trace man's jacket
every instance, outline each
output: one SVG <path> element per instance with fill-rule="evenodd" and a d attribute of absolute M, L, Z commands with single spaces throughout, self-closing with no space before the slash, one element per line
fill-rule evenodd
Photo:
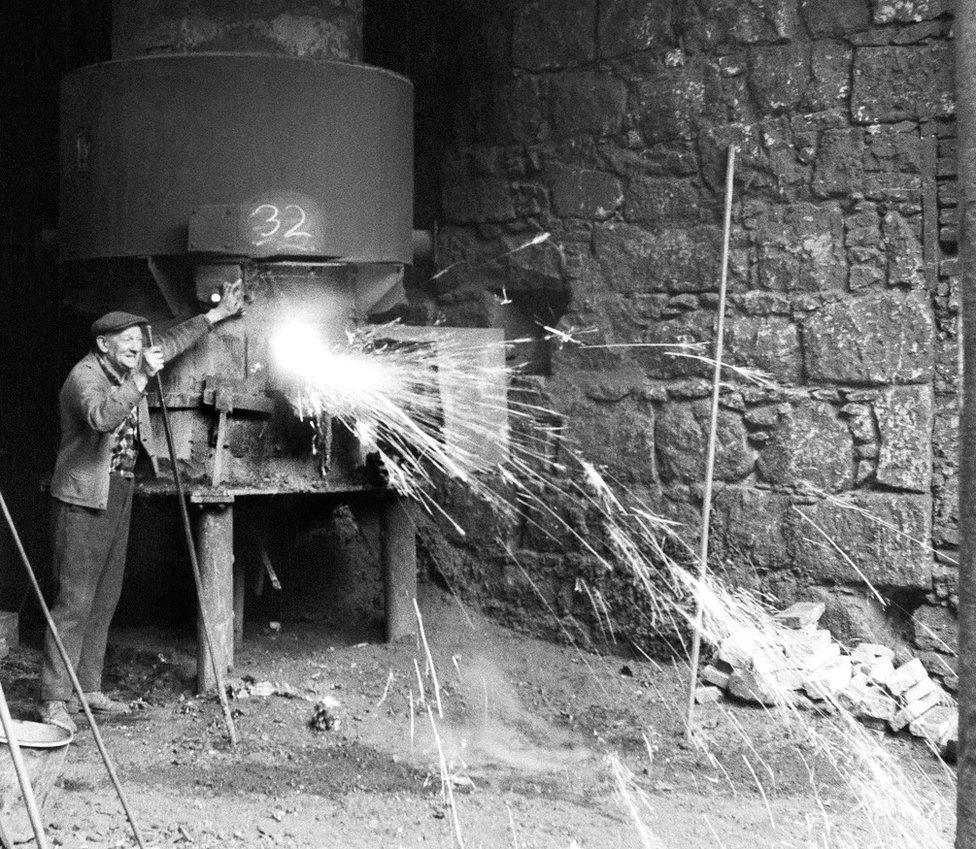
<path fill-rule="evenodd" d="M 138 389 L 131 374 L 118 385 L 113 385 L 93 350 L 75 365 L 62 387 L 59 398 L 61 426 L 61 440 L 51 484 L 51 495 L 63 502 L 102 510 L 107 506 L 112 452 L 116 442 L 115 433 L 134 407 L 140 406 L 140 418 L 145 421 L 144 391 Z M 156 340 L 163 353 L 164 361 L 168 362 L 196 343 L 209 330 L 210 324 L 202 314 L 180 324 L 163 334 Z"/>

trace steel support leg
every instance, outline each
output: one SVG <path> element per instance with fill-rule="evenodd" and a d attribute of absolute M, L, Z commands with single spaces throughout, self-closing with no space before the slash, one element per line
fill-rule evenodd
<path fill-rule="evenodd" d="M 405 500 L 397 496 L 392 496 L 384 506 L 382 526 L 382 547 L 385 584 L 386 612 L 386 635 L 388 642 L 416 632 L 417 625 L 414 612 L 413 601 L 417 595 L 416 527 Z"/>
<path fill-rule="evenodd" d="M 205 605 L 211 625 L 215 652 L 224 670 L 233 667 L 234 649 L 234 569 L 233 540 L 233 507 L 227 504 L 203 504 L 197 522 L 197 549 L 203 589 L 201 604 Z M 207 651 L 202 621 L 198 619 L 197 682 L 198 692 L 202 694 L 214 690 L 216 683 Z"/>
<path fill-rule="evenodd" d="M 233 613 L 234 617 L 233 630 L 233 640 L 235 652 L 241 649 L 243 644 L 244 614 L 244 607 L 246 594 L 247 578 L 243 563 L 235 560 L 233 568 Z"/>

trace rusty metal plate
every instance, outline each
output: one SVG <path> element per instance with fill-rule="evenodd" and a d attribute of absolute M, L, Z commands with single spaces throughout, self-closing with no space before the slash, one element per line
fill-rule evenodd
<path fill-rule="evenodd" d="M 62 84 L 61 125 L 61 247 L 63 259 L 186 254 L 190 216 L 195 208 L 213 205 L 242 208 L 250 201 L 249 214 L 268 199 L 307 197 L 321 213 L 315 244 L 316 254 L 352 262 L 412 262 L 413 151 L 412 86 L 405 78 L 370 66 L 259 55 L 190 54 L 133 58 L 85 67 L 65 77 Z M 259 210 L 249 224 L 264 234 L 281 222 L 276 234 L 307 232 L 295 210 Z"/>

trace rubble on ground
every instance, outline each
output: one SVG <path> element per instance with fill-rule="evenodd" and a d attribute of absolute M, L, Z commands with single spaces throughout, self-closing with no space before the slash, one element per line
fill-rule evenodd
<path fill-rule="evenodd" d="M 952 696 L 930 675 L 919 657 L 897 664 L 893 649 L 877 643 L 861 643 L 849 649 L 834 640 L 829 631 L 817 627 L 824 610 L 823 603 L 799 602 L 773 616 L 779 628 L 774 638 L 757 630 L 740 629 L 728 635 L 717 648 L 712 662 L 702 669 L 695 700 L 701 703 L 717 701 L 723 693 L 741 700 L 766 705 L 811 706 L 831 713 L 842 707 L 869 726 L 886 727 L 895 733 L 904 730 L 928 743 L 943 756 L 953 756 L 958 742 L 958 708 Z"/>
<path fill-rule="evenodd" d="M 292 685 L 285 682 L 269 681 L 258 681 L 251 676 L 244 675 L 241 680 L 241 686 L 231 687 L 231 695 L 233 699 L 264 698 L 275 696 L 292 699 L 297 698 L 303 698 Z"/>
<path fill-rule="evenodd" d="M 339 710 L 341 706 L 338 700 L 328 695 L 315 703 L 312 713 L 307 723 L 309 728 L 314 731 L 329 731 L 337 729 L 340 724 Z"/>

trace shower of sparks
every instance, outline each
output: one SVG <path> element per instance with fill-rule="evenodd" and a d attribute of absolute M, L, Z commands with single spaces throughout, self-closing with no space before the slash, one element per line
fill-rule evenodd
<path fill-rule="evenodd" d="M 392 669 L 390 669 L 388 675 L 387 681 L 381 696 L 376 706 L 377 711 L 381 707 L 386 700 L 391 686 L 395 679 L 395 677 Z"/>
<path fill-rule="evenodd" d="M 422 615 L 415 597 L 413 603 L 419 627 L 419 631 L 426 656 L 428 673 L 432 679 L 439 718 L 443 718 L 443 711 L 440 687 L 433 658 L 428 643 Z"/>
<path fill-rule="evenodd" d="M 436 745 L 440 772 L 442 796 L 446 798 L 450 810 L 454 836 L 458 849 L 464 849 L 464 842 L 455 797 L 454 797 L 452 776 L 449 770 L 438 728 L 428 702 L 427 712 L 430 725 Z"/>
<path fill-rule="evenodd" d="M 311 327 L 293 323 L 276 335 L 273 352 L 278 365 L 296 380 L 290 397 L 298 413 L 311 421 L 338 419 L 382 460 L 392 488 L 414 500 L 462 534 L 464 528 L 439 505 L 444 486 L 463 486 L 502 523 L 519 521 L 556 541 L 570 540 L 604 570 L 629 575 L 641 592 L 640 614 L 648 626 L 669 640 L 682 640 L 694 623 L 688 611 L 696 599 L 704 612 L 702 638 L 714 647 L 733 634 L 745 644 L 761 687 L 769 695 L 767 714 L 831 770 L 830 782 L 846 790 L 876 836 L 872 846 L 902 846 L 908 849 L 949 849 L 938 823 L 950 820 L 949 805 L 924 779 L 903 767 L 840 699 L 824 699 L 830 718 L 815 723 L 796 706 L 793 691 L 783 684 L 784 671 L 804 668 L 804 644 L 797 634 L 778 624 L 757 597 L 741 588 L 728 588 L 712 576 L 700 579 L 681 564 L 694 562 L 694 552 L 676 523 L 654 515 L 623 487 L 574 450 L 557 415 L 529 391 L 503 391 L 514 376 L 509 369 L 482 366 L 483 358 L 446 332 L 399 342 L 389 327 L 372 327 L 356 332 L 343 344 L 325 344 Z M 661 845 L 644 823 L 645 805 L 634 779 L 618 759 L 610 764 L 620 798 L 645 846 Z M 868 844 L 821 803 L 822 819 L 815 842 L 826 849 L 851 849 Z M 576 587 L 586 594 L 598 626 L 613 637 L 611 606 L 601 592 L 580 578 Z M 767 789 L 759 778 L 772 774 L 733 717 L 732 721 L 752 754 L 745 763 L 768 806 Z M 459 846 L 462 836 L 443 750 L 437 754 Z M 445 409 L 441 389 L 462 386 L 466 404 Z M 579 344 L 580 330 L 545 328 L 559 344 Z M 435 738 L 441 743 L 418 664 L 418 704 L 425 704 Z M 499 531 L 499 547 L 535 588 L 535 583 Z M 763 384 L 767 379 L 753 370 L 731 368 L 732 375 Z M 678 343 L 673 355 L 709 360 Z M 445 423 L 453 416 L 457 440 L 444 438 Z M 428 674 L 434 677 L 433 658 L 425 639 Z M 695 742 L 707 748 L 707 734 L 698 731 Z M 412 741 L 415 699 L 410 693 Z M 436 677 L 434 690 L 439 715 L 441 708 Z M 508 429 L 498 427 L 499 416 L 508 420 Z"/>
<path fill-rule="evenodd" d="M 884 528 L 893 534 L 952 565 L 959 566 L 958 561 L 940 550 L 935 549 L 930 543 L 913 536 L 901 528 L 877 516 L 854 502 L 848 497 L 826 492 L 809 486 L 808 491 L 813 495 L 834 506 L 859 514 L 871 523 Z"/>
<path fill-rule="evenodd" d="M 571 327 L 561 329 L 541 324 L 542 329 L 546 332 L 545 341 L 555 340 L 560 349 L 566 345 L 574 345 L 582 347 L 586 347 L 586 343 L 578 339 L 577 337 L 584 334 L 596 333 L 596 328 L 588 328 L 584 329 Z"/>
<path fill-rule="evenodd" d="M 512 845 L 513 849 L 519 849 L 519 842 L 515 824 L 514 816 L 510 805 L 506 800 L 505 805 L 507 810 L 509 822 L 510 832 L 512 840 Z"/>
<path fill-rule="evenodd" d="M 883 609 L 887 605 L 884 598 L 871 583 L 863 572 L 856 564 L 853 560 L 824 530 L 805 513 L 793 504 L 792 510 L 801 518 L 811 525 L 853 570 L 861 579 L 870 590 Z"/>
<path fill-rule="evenodd" d="M 415 704 L 412 690 L 408 690 L 409 710 L 409 724 L 410 746 L 411 753 L 413 752 L 415 740 Z"/>
<path fill-rule="evenodd" d="M 702 581 L 678 568 L 681 578 L 703 602 L 707 625 L 702 637 L 716 645 L 732 633 L 748 647 L 760 687 L 772 703 L 767 709 L 771 718 L 792 732 L 810 750 L 823 757 L 878 835 L 876 846 L 937 847 L 948 849 L 948 845 L 937 823 L 948 820 L 948 800 L 933 802 L 923 786 L 923 779 L 907 771 L 837 696 L 826 696 L 824 703 L 833 720 L 824 730 L 805 718 L 796 704 L 793 692 L 779 680 L 784 671 L 802 667 L 804 654 L 802 637 L 777 623 L 759 603 L 745 591 L 731 591 L 713 579 Z M 830 840 L 822 845 L 846 849 L 864 845 L 863 840 L 829 817 Z"/>
<path fill-rule="evenodd" d="M 653 807 L 646 795 L 636 782 L 633 774 L 616 755 L 611 755 L 608 759 L 608 765 L 614 781 L 615 789 L 621 803 L 626 810 L 639 836 L 644 849 L 665 849 L 664 845 L 650 829 L 645 821 L 653 812 Z"/>
<path fill-rule="evenodd" d="M 549 232 L 541 232 L 531 239 L 513 248 L 486 258 L 461 260 L 450 264 L 433 275 L 429 280 L 434 281 L 446 275 L 457 267 L 486 265 L 547 242 L 552 237 Z"/>
<path fill-rule="evenodd" d="M 774 388 L 776 384 L 772 380 L 765 372 L 752 368 L 732 365 L 724 360 L 721 365 L 723 371 L 742 378 L 747 381 L 766 388 Z M 717 364 L 714 359 L 701 353 L 701 343 L 686 343 L 682 349 L 667 351 L 666 355 L 671 357 L 692 359 L 713 367 Z"/>
<path fill-rule="evenodd" d="M 446 445 L 441 436 L 443 418 L 438 381 L 447 379 L 464 384 L 486 380 L 500 386 L 503 374 L 489 375 L 483 370 L 473 369 L 468 358 L 471 352 L 461 349 L 450 353 L 446 363 L 444 348 L 437 349 L 432 342 L 399 343 L 382 335 L 391 327 L 369 328 L 351 337 L 346 345 L 324 343 L 311 325 L 291 321 L 273 337 L 274 355 L 280 367 L 297 380 L 292 400 L 299 414 L 313 422 L 326 417 L 339 420 L 357 437 L 365 452 L 377 452 L 389 476 L 392 488 L 439 512 L 428 491 L 436 474 L 474 484 L 474 473 L 481 468 L 478 446 L 498 439 L 499 433 L 490 433 L 484 423 L 471 421 L 466 445 Z M 489 398 L 485 403 L 492 408 L 478 411 L 490 421 L 498 419 L 497 408 L 505 399 Z"/>

